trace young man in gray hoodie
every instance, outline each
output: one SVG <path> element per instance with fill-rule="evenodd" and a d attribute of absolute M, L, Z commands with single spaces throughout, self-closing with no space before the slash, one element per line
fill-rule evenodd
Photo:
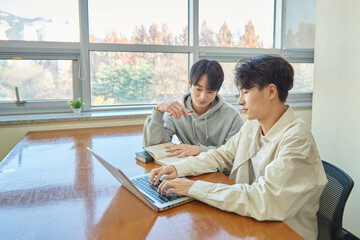
<path fill-rule="evenodd" d="M 177 101 L 160 103 L 152 110 L 152 114 L 147 118 L 144 127 L 144 136 L 143 143 L 144 147 L 172 141 L 173 135 L 176 135 L 182 143 L 167 147 L 170 156 L 176 156 L 180 157 L 197 155 L 210 149 L 214 149 L 226 143 L 227 140 L 239 131 L 243 123 L 238 109 L 227 103 L 224 100 L 218 93 L 224 80 L 224 74 L 221 66 L 217 61 L 204 60 L 200 60 L 191 67 L 189 83 L 190 91 L 184 95 L 181 103 Z"/>

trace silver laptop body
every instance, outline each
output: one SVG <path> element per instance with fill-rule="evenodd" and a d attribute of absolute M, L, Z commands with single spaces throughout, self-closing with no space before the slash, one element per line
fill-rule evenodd
<path fill-rule="evenodd" d="M 154 190 L 155 186 L 153 186 L 147 182 L 149 174 L 146 174 L 134 177 L 130 179 L 119 169 L 115 167 L 98 155 L 91 149 L 87 147 L 88 151 L 114 176 L 121 184 L 151 208 L 156 211 L 163 211 L 186 203 L 193 200 L 193 198 L 186 196 L 182 196 L 174 194 L 171 194 L 171 197 L 168 197 L 159 193 L 155 191 L 148 190 L 146 189 L 151 188 Z M 143 184 L 146 188 L 139 186 Z"/>

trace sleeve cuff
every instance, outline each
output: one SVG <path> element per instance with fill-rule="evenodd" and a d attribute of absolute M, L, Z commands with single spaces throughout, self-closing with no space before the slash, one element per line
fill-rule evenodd
<path fill-rule="evenodd" d="M 201 152 L 205 152 L 209 149 L 205 146 L 200 144 L 200 154 Z"/>
<path fill-rule="evenodd" d="M 207 193 L 211 188 L 213 184 L 213 183 L 203 181 L 199 180 L 195 181 L 193 185 L 192 185 L 188 191 L 188 195 L 196 199 L 204 199 Z"/>
<path fill-rule="evenodd" d="M 187 175 L 187 171 L 186 168 L 187 164 L 183 162 L 186 162 L 184 161 L 179 161 L 181 162 L 177 162 L 172 164 L 175 168 L 177 172 L 178 176 L 176 177 L 182 177 Z"/>
<path fill-rule="evenodd" d="M 165 113 L 160 112 L 155 109 L 155 106 L 152 110 L 151 116 L 152 120 L 156 122 L 164 122 L 163 118 L 164 114 Z"/>
<path fill-rule="evenodd" d="M 208 152 L 206 151 L 213 149 L 217 149 L 217 147 L 213 146 L 209 146 L 201 145 L 200 143 L 200 153 L 204 152 Z"/>

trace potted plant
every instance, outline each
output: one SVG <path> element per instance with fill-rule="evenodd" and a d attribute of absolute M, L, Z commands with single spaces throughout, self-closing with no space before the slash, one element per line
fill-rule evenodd
<path fill-rule="evenodd" d="M 77 98 L 79 99 L 76 99 L 68 101 L 68 103 L 73 110 L 75 114 L 80 114 L 83 104 L 84 105 L 86 104 L 80 99 L 82 98 Z"/>

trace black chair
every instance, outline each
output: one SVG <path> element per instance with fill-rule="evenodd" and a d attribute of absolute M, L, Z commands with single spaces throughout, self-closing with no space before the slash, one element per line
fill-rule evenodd
<path fill-rule="evenodd" d="M 319 209 L 317 214 L 318 220 L 318 240 L 360 240 L 356 236 L 344 229 L 343 230 L 342 224 L 343 214 L 346 202 L 354 185 L 354 181 L 343 171 L 337 167 L 325 161 L 322 161 L 326 174 L 328 182 L 320 198 L 320 202 Z"/>

